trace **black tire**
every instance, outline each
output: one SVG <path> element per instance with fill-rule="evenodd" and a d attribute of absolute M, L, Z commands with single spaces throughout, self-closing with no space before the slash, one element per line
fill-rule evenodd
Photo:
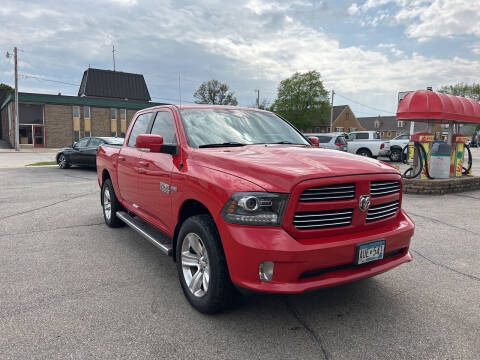
<path fill-rule="evenodd" d="M 390 161 L 395 162 L 401 162 L 402 158 L 402 151 L 397 149 L 393 149 L 395 150 L 391 150 L 389 158 L 390 158 Z"/>
<path fill-rule="evenodd" d="M 110 179 L 107 179 L 103 184 L 101 192 L 101 202 L 104 218 L 106 225 L 113 228 L 120 227 L 124 225 L 123 221 L 119 219 L 116 215 L 117 212 L 123 210 L 123 208 L 116 197 L 112 183 Z M 110 204 L 109 213 L 107 207 L 107 198 L 109 197 Z"/>
<path fill-rule="evenodd" d="M 61 169 L 66 169 L 70 167 L 71 165 L 66 158 L 66 156 L 62 153 L 58 155 L 57 159 L 57 163 Z"/>
<path fill-rule="evenodd" d="M 357 155 L 368 157 L 372 158 L 372 154 L 370 150 L 365 148 L 364 148 L 357 150 Z"/>
<path fill-rule="evenodd" d="M 230 278 L 227 265 L 220 238 L 214 222 L 210 215 L 204 214 L 190 217 L 182 224 L 178 236 L 176 251 L 176 261 L 179 279 L 184 293 L 187 299 L 192 306 L 200 312 L 210 314 L 217 313 L 237 304 L 234 300 L 238 294 Z M 190 246 L 192 237 L 199 240 L 204 250 L 199 252 L 204 255 L 206 250 L 207 257 L 203 256 L 197 255 L 195 250 Z M 200 265 L 188 265 L 184 267 L 182 263 L 182 258 L 187 260 L 193 257 L 198 259 L 192 262 Z M 199 289 L 195 291 L 196 295 L 194 294 L 195 286 L 193 286 L 195 275 L 199 278 L 202 277 Z M 204 274 L 208 273 L 206 291 L 205 289 Z M 192 291 L 187 284 L 188 280 L 194 289 Z M 192 267 L 196 267 L 196 271 L 192 272 Z M 192 277 L 186 281 L 185 276 Z M 188 255 L 182 254 L 182 249 Z M 201 268 L 203 262 L 204 269 Z"/>

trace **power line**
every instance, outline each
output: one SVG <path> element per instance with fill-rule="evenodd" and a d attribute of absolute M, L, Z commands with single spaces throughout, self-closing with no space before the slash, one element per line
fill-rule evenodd
<path fill-rule="evenodd" d="M 345 99 L 357 104 L 361 106 L 363 106 L 370 109 L 382 112 L 391 114 L 395 112 L 391 111 L 384 110 L 367 105 L 361 103 L 347 97 L 343 95 L 336 92 L 337 95 Z"/>
<path fill-rule="evenodd" d="M 72 86 L 80 86 L 79 84 L 75 84 L 58 80 L 50 79 L 34 75 L 24 74 L 18 74 L 23 78 L 30 78 L 43 81 L 59 83 Z"/>

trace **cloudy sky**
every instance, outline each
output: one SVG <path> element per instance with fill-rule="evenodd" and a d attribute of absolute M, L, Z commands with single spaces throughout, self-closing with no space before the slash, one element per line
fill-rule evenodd
<path fill-rule="evenodd" d="M 116 49 L 116 70 L 144 74 L 153 101 L 177 103 L 179 98 L 179 74 L 182 103 L 193 102 L 193 93 L 202 81 L 214 78 L 228 83 L 237 96 L 240 105 L 251 106 L 255 101 L 255 89 L 260 89 L 261 98 L 274 101 L 279 81 L 298 71 L 319 70 L 327 90 L 335 89 L 335 105 L 349 104 L 358 117 L 393 114 L 396 110 L 397 91 L 422 89 L 428 86 L 438 87 L 447 84 L 478 81 L 480 70 L 480 11 L 474 0 L 316 0 L 265 1 L 259 0 L 235 1 L 161 1 L 127 0 L 39 1 L 3 0 L 0 9 L 0 49 L 4 54 L 15 46 L 19 48 L 20 91 L 76 95 L 83 72 L 88 67 L 112 69 L 112 44 Z M 0 82 L 13 84 L 13 61 L 1 56 L 0 61 Z"/>

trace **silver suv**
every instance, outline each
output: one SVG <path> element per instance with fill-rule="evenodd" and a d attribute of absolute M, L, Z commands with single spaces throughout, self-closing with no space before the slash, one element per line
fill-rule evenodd
<path fill-rule="evenodd" d="M 344 136 L 339 134 L 331 133 L 307 133 L 303 135 L 307 137 L 312 136 L 318 138 L 320 147 L 342 151 L 347 151 L 347 142 Z"/>

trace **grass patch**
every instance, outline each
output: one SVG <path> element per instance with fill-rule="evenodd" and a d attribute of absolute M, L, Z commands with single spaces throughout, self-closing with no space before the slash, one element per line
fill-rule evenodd
<path fill-rule="evenodd" d="M 40 166 L 51 165 L 55 165 L 58 163 L 55 161 L 45 161 L 41 162 L 36 162 L 31 164 L 25 165 L 28 166 Z"/>

